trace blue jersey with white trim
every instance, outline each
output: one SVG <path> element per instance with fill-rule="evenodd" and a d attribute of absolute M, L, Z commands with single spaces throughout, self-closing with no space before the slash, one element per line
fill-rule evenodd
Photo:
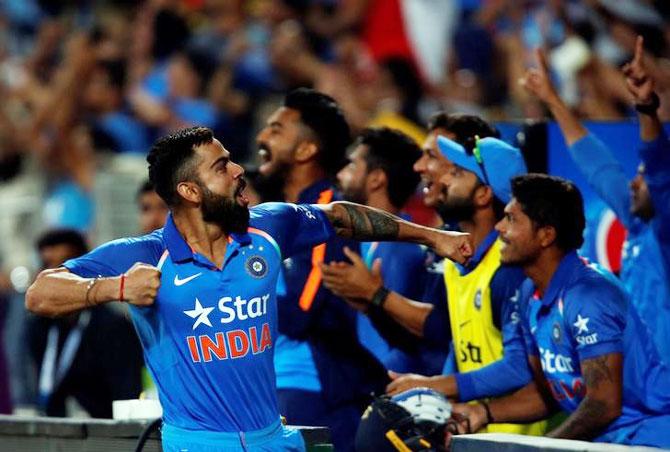
<path fill-rule="evenodd" d="M 130 306 L 131 315 L 143 346 L 145 359 L 157 385 L 166 423 L 185 429 L 230 432 L 260 430 L 278 419 L 273 358 L 273 342 L 277 334 L 276 284 L 283 258 L 328 240 L 334 233 L 324 213 L 316 206 L 268 203 L 250 209 L 250 227 L 246 234 L 231 234 L 222 267 L 218 268 L 200 254 L 193 252 L 178 231 L 170 216 L 164 228 L 143 237 L 117 240 L 102 246 L 82 257 L 63 264 L 72 272 L 83 277 L 120 275 L 138 261 L 158 266 L 161 270 L 161 285 L 154 303 L 151 307 Z"/>
<path fill-rule="evenodd" d="M 630 305 L 628 295 L 614 276 L 587 264 L 574 252 L 565 256 L 553 276 L 543 298 L 539 298 L 531 281 L 527 280 L 522 286 L 521 296 L 527 303 L 523 327 L 528 353 L 538 356 L 552 396 L 563 410 L 570 413 L 576 410 L 586 395 L 586 388 L 581 371 L 581 361 L 612 353 L 623 353 L 622 415 L 610 424 L 596 441 L 628 442 L 620 432 L 638 430 L 641 424 L 670 411 L 670 373 L 662 363 L 645 326 Z M 670 428 L 670 418 L 666 418 L 666 428 Z M 655 444 L 646 439 L 643 444 Z M 611 434 L 616 431 L 616 437 Z"/>

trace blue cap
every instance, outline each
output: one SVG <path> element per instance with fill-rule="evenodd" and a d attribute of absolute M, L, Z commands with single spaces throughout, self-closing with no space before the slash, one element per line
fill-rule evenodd
<path fill-rule="evenodd" d="M 511 200 L 511 178 L 527 173 L 527 168 L 520 150 L 497 138 L 489 137 L 477 140 L 477 144 L 472 153 L 468 153 L 462 145 L 444 136 L 438 136 L 438 146 L 442 154 L 449 160 L 456 165 L 475 174 L 485 184 L 491 187 L 493 192 L 502 202 L 507 203 Z"/>

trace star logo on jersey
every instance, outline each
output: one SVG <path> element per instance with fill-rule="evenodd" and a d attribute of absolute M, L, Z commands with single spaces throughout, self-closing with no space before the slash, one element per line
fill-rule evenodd
<path fill-rule="evenodd" d="M 578 316 L 577 321 L 572 325 L 578 329 L 577 334 L 580 334 L 588 332 L 589 330 L 587 325 L 589 321 L 589 318 L 585 318 L 578 314 Z"/>
<path fill-rule="evenodd" d="M 200 324 L 204 324 L 208 326 L 212 327 L 212 325 L 208 317 L 208 316 L 214 308 L 210 307 L 204 308 L 196 297 L 195 301 L 195 305 L 194 309 L 190 310 L 182 311 L 188 316 L 196 320 L 192 327 L 192 330 L 195 330 Z"/>

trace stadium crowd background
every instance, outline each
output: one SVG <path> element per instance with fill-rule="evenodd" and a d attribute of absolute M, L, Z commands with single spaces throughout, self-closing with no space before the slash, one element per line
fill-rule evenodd
<path fill-rule="evenodd" d="M 427 119 L 436 111 L 473 113 L 493 122 L 546 119 L 545 108 L 516 82 L 533 62 L 533 49 L 545 47 L 562 97 L 583 120 L 627 121 L 636 117 L 620 68 L 633 54 L 637 34 L 644 36 L 647 62 L 661 100 L 660 119 L 670 119 L 670 5 L 660 0 L 515 1 L 511 0 L 236 0 L 74 1 L 2 0 L 0 4 L 0 207 L 3 214 L 0 223 L 0 314 L 4 319 L 4 346 L 9 385 L 1 382 L 14 407 L 37 406 L 36 371 L 25 370 L 25 345 L 20 341 L 24 317 L 22 293 L 40 266 L 33 246 L 37 237 L 51 228 L 73 228 L 84 232 L 91 244 L 137 232 L 135 194 L 145 174 L 144 156 L 155 138 L 192 124 L 210 127 L 236 160 L 253 168 L 256 163 L 256 134 L 288 89 L 308 85 L 334 97 L 343 109 L 355 136 L 367 126 L 389 126 L 403 131 L 420 143 L 424 139 Z M 416 217 L 433 224 L 433 216 Z"/>

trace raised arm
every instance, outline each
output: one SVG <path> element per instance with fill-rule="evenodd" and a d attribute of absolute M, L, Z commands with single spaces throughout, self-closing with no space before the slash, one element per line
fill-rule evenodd
<path fill-rule="evenodd" d="M 338 235 L 347 238 L 363 241 L 403 241 L 421 244 L 431 247 L 440 255 L 460 263 L 464 263 L 472 256 L 473 248 L 468 234 L 456 232 L 443 231 L 418 225 L 404 220 L 385 211 L 349 202 L 339 201 L 324 205 L 318 205 L 324 212 Z"/>
<path fill-rule="evenodd" d="M 646 67 L 644 51 L 644 42 L 642 36 L 638 36 L 636 44 L 635 54 L 633 60 L 624 66 L 622 70 L 626 80 L 626 85 L 629 92 L 632 96 L 638 112 L 638 116 L 640 123 L 640 137 L 643 142 L 651 142 L 657 139 L 662 131 L 662 126 L 659 118 L 657 112 L 659 100 L 655 92 L 655 82 Z"/>
<path fill-rule="evenodd" d="M 65 267 L 42 271 L 26 293 L 25 305 L 28 310 L 42 316 L 60 316 L 65 315 L 101 304 L 118 300 L 127 301 L 138 306 L 147 306 L 152 305 L 160 285 L 160 271 L 154 267 L 146 264 L 137 263 L 126 273 L 120 276 L 99 278 L 84 278 L 71 273 Z"/>
<path fill-rule="evenodd" d="M 536 97 L 546 105 L 559 125 L 571 156 L 579 170 L 583 173 L 589 184 L 609 206 L 627 228 L 631 222 L 628 180 L 621 165 L 603 143 L 590 133 L 581 123 L 577 117 L 561 99 L 551 81 L 549 70 L 545 55 L 542 51 L 536 50 L 537 67 L 528 69 L 525 75 L 520 82 L 528 92 Z"/>

